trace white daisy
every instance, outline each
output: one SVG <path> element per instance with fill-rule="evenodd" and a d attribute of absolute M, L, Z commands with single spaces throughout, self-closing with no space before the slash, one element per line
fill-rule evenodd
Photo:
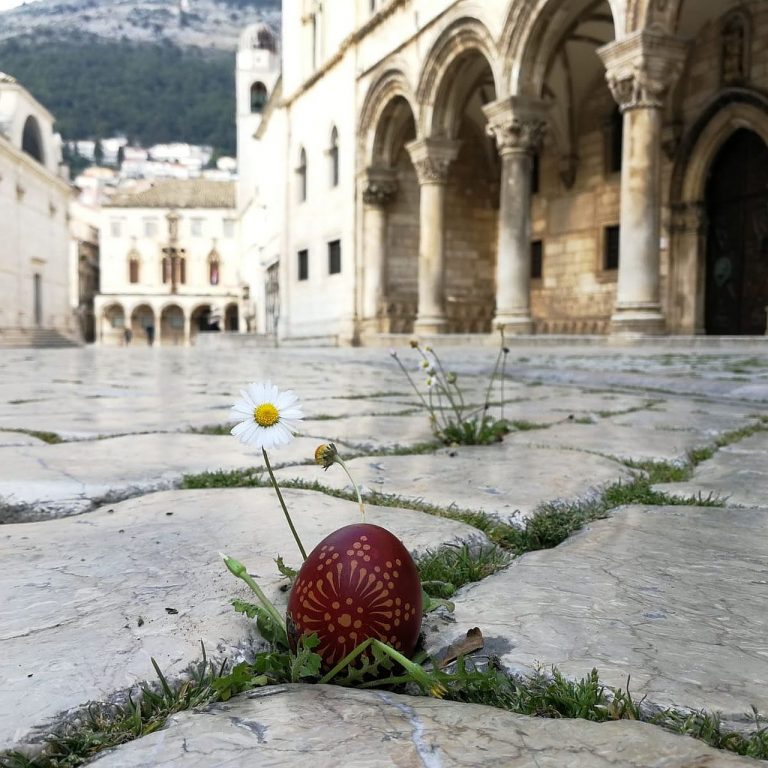
<path fill-rule="evenodd" d="M 241 390 L 241 399 L 231 408 L 231 417 L 240 421 L 230 430 L 242 443 L 264 449 L 283 446 L 290 443 L 299 427 L 304 415 L 296 395 L 292 390 L 281 391 L 269 381 L 265 383 L 250 383 L 245 390 Z"/>

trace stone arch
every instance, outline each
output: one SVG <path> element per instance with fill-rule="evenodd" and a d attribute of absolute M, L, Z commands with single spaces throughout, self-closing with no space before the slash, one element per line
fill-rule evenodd
<path fill-rule="evenodd" d="M 178 346 L 184 344 L 184 339 L 185 315 L 181 306 L 174 302 L 167 302 L 160 308 L 159 315 L 160 319 L 159 326 L 160 341 L 163 346 Z"/>
<path fill-rule="evenodd" d="M 268 91 L 266 85 L 260 80 L 253 82 L 250 88 L 250 109 L 251 113 L 262 113 L 268 99 Z"/>
<path fill-rule="evenodd" d="M 232 332 L 237 332 L 239 329 L 239 310 L 237 302 L 232 301 L 225 306 L 223 319 L 224 325 L 224 330 Z"/>
<path fill-rule="evenodd" d="M 503 54 L 504 68 L 502 72 L 502 80 L 512 95 L 527 95 L 541 97 L 552 57 L 564 41 L 574 21 L 591 8 L 607 3 L 613 23 L 611 39 L 622 37 L 623 21 L 623 3 L 619 0 L 582 0 L 576 4 L 569 4 L 561 0 L 537 0 L 523 5 L 513 4 L 502 37 L 500 48 Z M 595 40 L 595 48 L 610 40 Z"/>
<path fill-rule="evenodd" d="M 702 200 L 710 165 L 722 145 L 738 128 L 746 128 L 758 134 L 768 143 L 768 96 L 744 89 L 733 89 L 721 93 L 706 107 L 683 140 L 673 172 L 670 199 L 671 203 L 684 202 L 696 202 Z"/>
<path fill-rule="evenodd" d="M 115 345 L 124 343 L 126 326 L 126 313 L 123 305 L 119 302 L 111 302 L 103 307 L 100 314 L 100 339 L 102 343 Z"/>
<path fill-rule="evenodd" d="M 152 345 L 155 341 L 157 326 L 156 314 L 153 306 L 147 302 L 140 302 L 131 307 L 130 318 L 130 329 L 134 339 L 145 339 L 148 344 Z"/>
<path fill-rule="evenodd" d="M 41 165 L 45 165 L 45 155 L 42 135 L 39 123 L 36 117 L 31 115 L 26 118 L 23 129 L 21 150 L 39 162 Z"/>
<path fill-rule="evenodd" d="M 366 167 L 380 165 L 391 165 L 392 160 L 388 145 L 392 141 L 383 128 L 386 115 L 395 99 L 400 99 L 408 108 L 416 123 L 418 113 L 417 104 L 410 82 L 402 69 L 390 68 L 379 77 L 368 90 L 360 115 L 358 131 L 359 143 L 358 147 L 359 167 Z"/>
<path fill-rule="evenodd" d="M 686 333 L 704 333 L 707 243 L 707 224 L 705 210 L 705 197 L 708 179 L 712 165 L 725 143 L 739 130 L 746 129 L 758 135 L 768 146 L 768 97 L 745 89 L 730 89 L 719 94 L 702 112 L 683 139 L 679 148 L 670 183 L 670 201 L 671 213 L 670 242 L 669 321 L 673 330 Z"/>
<path fill-rule="evenodd" d="M 479 71 L 486 68 L 490 70 L 495 97 L 500 97 L 499 56 L 496 44 L 486 25 L 477 18 L 461 17 L 445 28 L 438 38 L 424 62 L 416 93 L 416 99 L 421 108 L 417 132 L 422 136 L 455 138 L 459 117 L 463 111 L 467 99 L 471 94 L 475 86 L 473 79 L 477 77 Z"/>

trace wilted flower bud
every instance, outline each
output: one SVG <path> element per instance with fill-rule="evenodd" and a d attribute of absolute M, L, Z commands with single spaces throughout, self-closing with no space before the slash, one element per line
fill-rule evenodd
<path fill-rule="evenodd" d="M 452 372 L 448 372 L 446 376 L 446 379 L 449 384 L 453 384 L 456 382 L 457 378 L 456 374 Z"/>
<path fill-rule="evenodd" d="M 419 343 L 418 340 L 414 339 L 411 339 L 409 343 L 410 343 L 411 348 L 413 348 L 415 349 L 419 347 Z"/>
<path fill-rule="evenodd" d="M 334 463 L 337 457 L 337 450 L 335 444 L 330 443 L 328 444 L 322 444 L 315 450 L 315 462 L 326 470 Z"/>

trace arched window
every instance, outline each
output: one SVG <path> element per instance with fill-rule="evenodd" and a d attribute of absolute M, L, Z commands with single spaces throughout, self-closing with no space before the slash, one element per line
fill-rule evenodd
<path fill-rule="evenodd" d="M 209 276 L 209 283 L 213 286 L 219 285 L 220 281 L 220 258 L 218 253 L 215 248 L 208 254 Z"/>
<path fill-rule="evenodd" d="M 24 125 L 22 139 L 22 151 L 31 156 L 40 163 L 44 165 L 43 143 L 39 123 L 35 117 L 29 116 L 26 120 Z"/>
<path fill-rule="evenodd" d="M 333 188 L 339 185 L 339 158 L 338 135 L 338 131 L 334 125 L 331 132 L 330 145 L 328 150 L 330 166 L 330 183 Z"/>
<path fill-rule="evenodd" d="M 252 113 L 261 113 L 263 110 L 267 100 L 267 90 L 265 85 L 261 82 L 256 82 L 252 84 L 250 91 L 250 107 Z"/>
<path fill-rule="evenodd" d="M 298 198 L 299 202 L 304 202 L 307 198 L 307 162 L 305 148 L 301 148 L 299 155 L 299 164 L 296 170 L 297 178 Z"/>
<path fill-rule="evenodd" d="M 129 252 L 128 258 L 129 276 L 129 281 L 132 285 L 140 282 L 140 260 L 139 253 L 134 249 Z"/>

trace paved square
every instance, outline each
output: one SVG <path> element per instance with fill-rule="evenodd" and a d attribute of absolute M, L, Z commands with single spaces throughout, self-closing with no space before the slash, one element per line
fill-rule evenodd
<path fill-rule="evenodd" d="M 216 557 L 222 548 L 243 560 L 278 603 L 285 599 L 272 558 L 299 559 L 270 488 L 182 490 L 186 474 L 264 469 L 261 454 L 227 436 L 229 408 L 247 382 L 268 379 L 299 394 L 306 417 L 300 438 L 270 456 L 280 478 L 320 484 L 318 491 L 286 489 L 289 506 L 308 545 L 357 516 L 357 504 L 322 492 L 350 488 L 339 467 L 324 472 L 312 459 L 319 442 L 335 441 L 362 487 L 392 496 L 393 507 L 369 507 L 369 520 L 392 528 L 412 550 L 485 538 L 474 527 L 406 508 L 420 503 L 482 512 L 521 525 L 541 504 L 596 499 L 607 486 L 631 481 L 639 461 L 686 465 L 693 449 L 715 450 L 684 482 L 655 486 L 668 494 L 726 494 L 729 508 L 651 505 L 617 509 L 554 549 L 526 554 L 504 570 L 456 593 L 454 616 L 434 615 L 425 624 L 428 646 L 437 651 L 473 626 L 481 626 L 489 647 L 511 671 L 551 664 L 579 678 L 596 666 L 604 683 L 622 687 L 631 674 L 633 692 L 653 706 L 715 710 L 737 723 L 753 705 L 766 711 L 768 583 L 766 439 L 761 420 L 768 415 L 768 349 L 694 352 L 667 346 L 605 347 L 512 346 L 503 395 L 505 417 L 518 426 L 501 443 L 484 447 L 434 445 L 427 418 L 391 357 L 382 349 L 147 349 L 0 350 L 0 671 L 5 694 L 0 705 L 0 749 L 33 741 L 87 701 L 108 699 L 153 676 L 151 656 L 172 679 L 198 658 L 200 640 L 218 656 L 242 657 L 260 642 L 252 622 L 232 613 L 228 600 L 244 593 Z M 457 716 L 471 733 L 485 727 L 489 753 L 510 765 L 526 765 L 524 751 L 503 734 L 518 728 L 546 764 L 559 765 L 564 731 L 494 710 L 374 693 L 297 687 L 286 692 L 306 727 L 324 729 L 317 710 L 362 706 L 404 717 L 402 733 L 392 728 L 393 748 L 414 749 L 416 730 L 453 765 L 464 765 L 461 748 L 450 751 Z M 625 766 L 657 766 L 644 755 L 668 754 L 669 766 L 749 764 L 652 727 L 626 723 L 603 726 L 572 722 L 567 737 L 582 745 L 568 765 L 608 765 L 612 749 L 626 750 Z M 250 718 L 276 719 L 268 732 L 277 735 L 280 715 L 252 696 L 228 708 L 208 708 L 206 731 L 194 727 L 202 751 L 232 749 L 248 761 Z M 198 765 L 180 749 L 200 715 L 179 715 L 162 738 L 166 751 L 159 759 L 157 735 L 125 747 L 99 761 L 106 765 Z M 491 346 L 446 347 L 440 357 L 465 386 L 468 401 L 482 403 L 496 351 Z M 363 717 L 352 726 L 364 750 L 378 748 Z M 292 765 L 281 753 L 281 735 L 266 765 Z M 238 738 L 221 746 L 223 712 Z M 491 394 L 497 416 L 502 392 L 497 386 Z"/>

